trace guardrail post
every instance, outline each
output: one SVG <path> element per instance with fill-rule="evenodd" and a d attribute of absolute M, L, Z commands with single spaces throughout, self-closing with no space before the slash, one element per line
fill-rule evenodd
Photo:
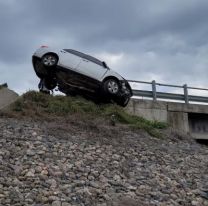
<path fill-rule="evenodd" d="M 152 82 L 152 86 L 153 100 L 156 101 L 157 99 L 156 86 L 156 82 L 154 79 Z"/>
<path fill-rule="evenodd" d="M 184 91 L 184 95 L 185 103 L 188 104 L 189 103 L 188 94 L 188 89 L 187 84 L 185 84 L 183 85 Z"/>

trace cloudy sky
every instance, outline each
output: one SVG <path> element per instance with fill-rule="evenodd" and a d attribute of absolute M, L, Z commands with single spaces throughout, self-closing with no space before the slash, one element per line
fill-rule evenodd
<path fill-rule="evenodd" d="M 10 88 L 20 93 L 24 92 L 30 89 L 37 89 L 38 79 L 35 74 L 31 62 L 31 57 L 34 51 L 42 45 L 48 45 L 52 47 L 63 48 L 70 48 L 84 52 L 95 56 L 107 62 L 110 67 L 118 72 L 127 79 L 146 81 L 156 80 L 158 82 L 182 85 L 186 83 L 191 86 L 202 87 L 208 87 L 208 0 L 0 0 L 0 84 L 7 82 Z"/>

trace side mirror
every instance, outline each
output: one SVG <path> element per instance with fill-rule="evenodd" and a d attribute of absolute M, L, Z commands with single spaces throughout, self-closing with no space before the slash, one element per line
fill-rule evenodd
<path fill-rule="evenodd" d="M 103 61 L 102 64 L 103 64 L 104 68 L 108 68 L 107 64 Z"/>

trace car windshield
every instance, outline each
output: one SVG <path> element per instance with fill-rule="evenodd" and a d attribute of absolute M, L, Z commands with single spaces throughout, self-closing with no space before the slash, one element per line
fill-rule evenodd
<path fill-rule="evenodd" d="M 104 66 L 102 62 L 102 61 L 99 60 L 89 55 L 79 52 L 75 50 L 69 49 L 62 49 L 65 51 L 78 56 L 82 58 L 86 59 L 99 65 L 103 67 Z"/>

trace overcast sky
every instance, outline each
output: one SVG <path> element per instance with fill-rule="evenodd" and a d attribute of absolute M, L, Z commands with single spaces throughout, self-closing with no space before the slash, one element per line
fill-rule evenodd
<path fill-rule="evenodd" d="M 191 86 L 208 87 L 208 0 L 0 0 L 0 84 L 7 82 L 10 88 L 20 93 L 24 92 L 30 89 L 37 89 L 38 79 L 35 74 L 31 62 L 31 57 L 34 51 L 42 45 L 46 45 L 59 48 L 70 48 L 87 53 L 106 61 L 109 66 L 127 79 L 146 81 L 156 80 L 158 82 L 176 84 L 182 85 L 186 83 Z"/>

